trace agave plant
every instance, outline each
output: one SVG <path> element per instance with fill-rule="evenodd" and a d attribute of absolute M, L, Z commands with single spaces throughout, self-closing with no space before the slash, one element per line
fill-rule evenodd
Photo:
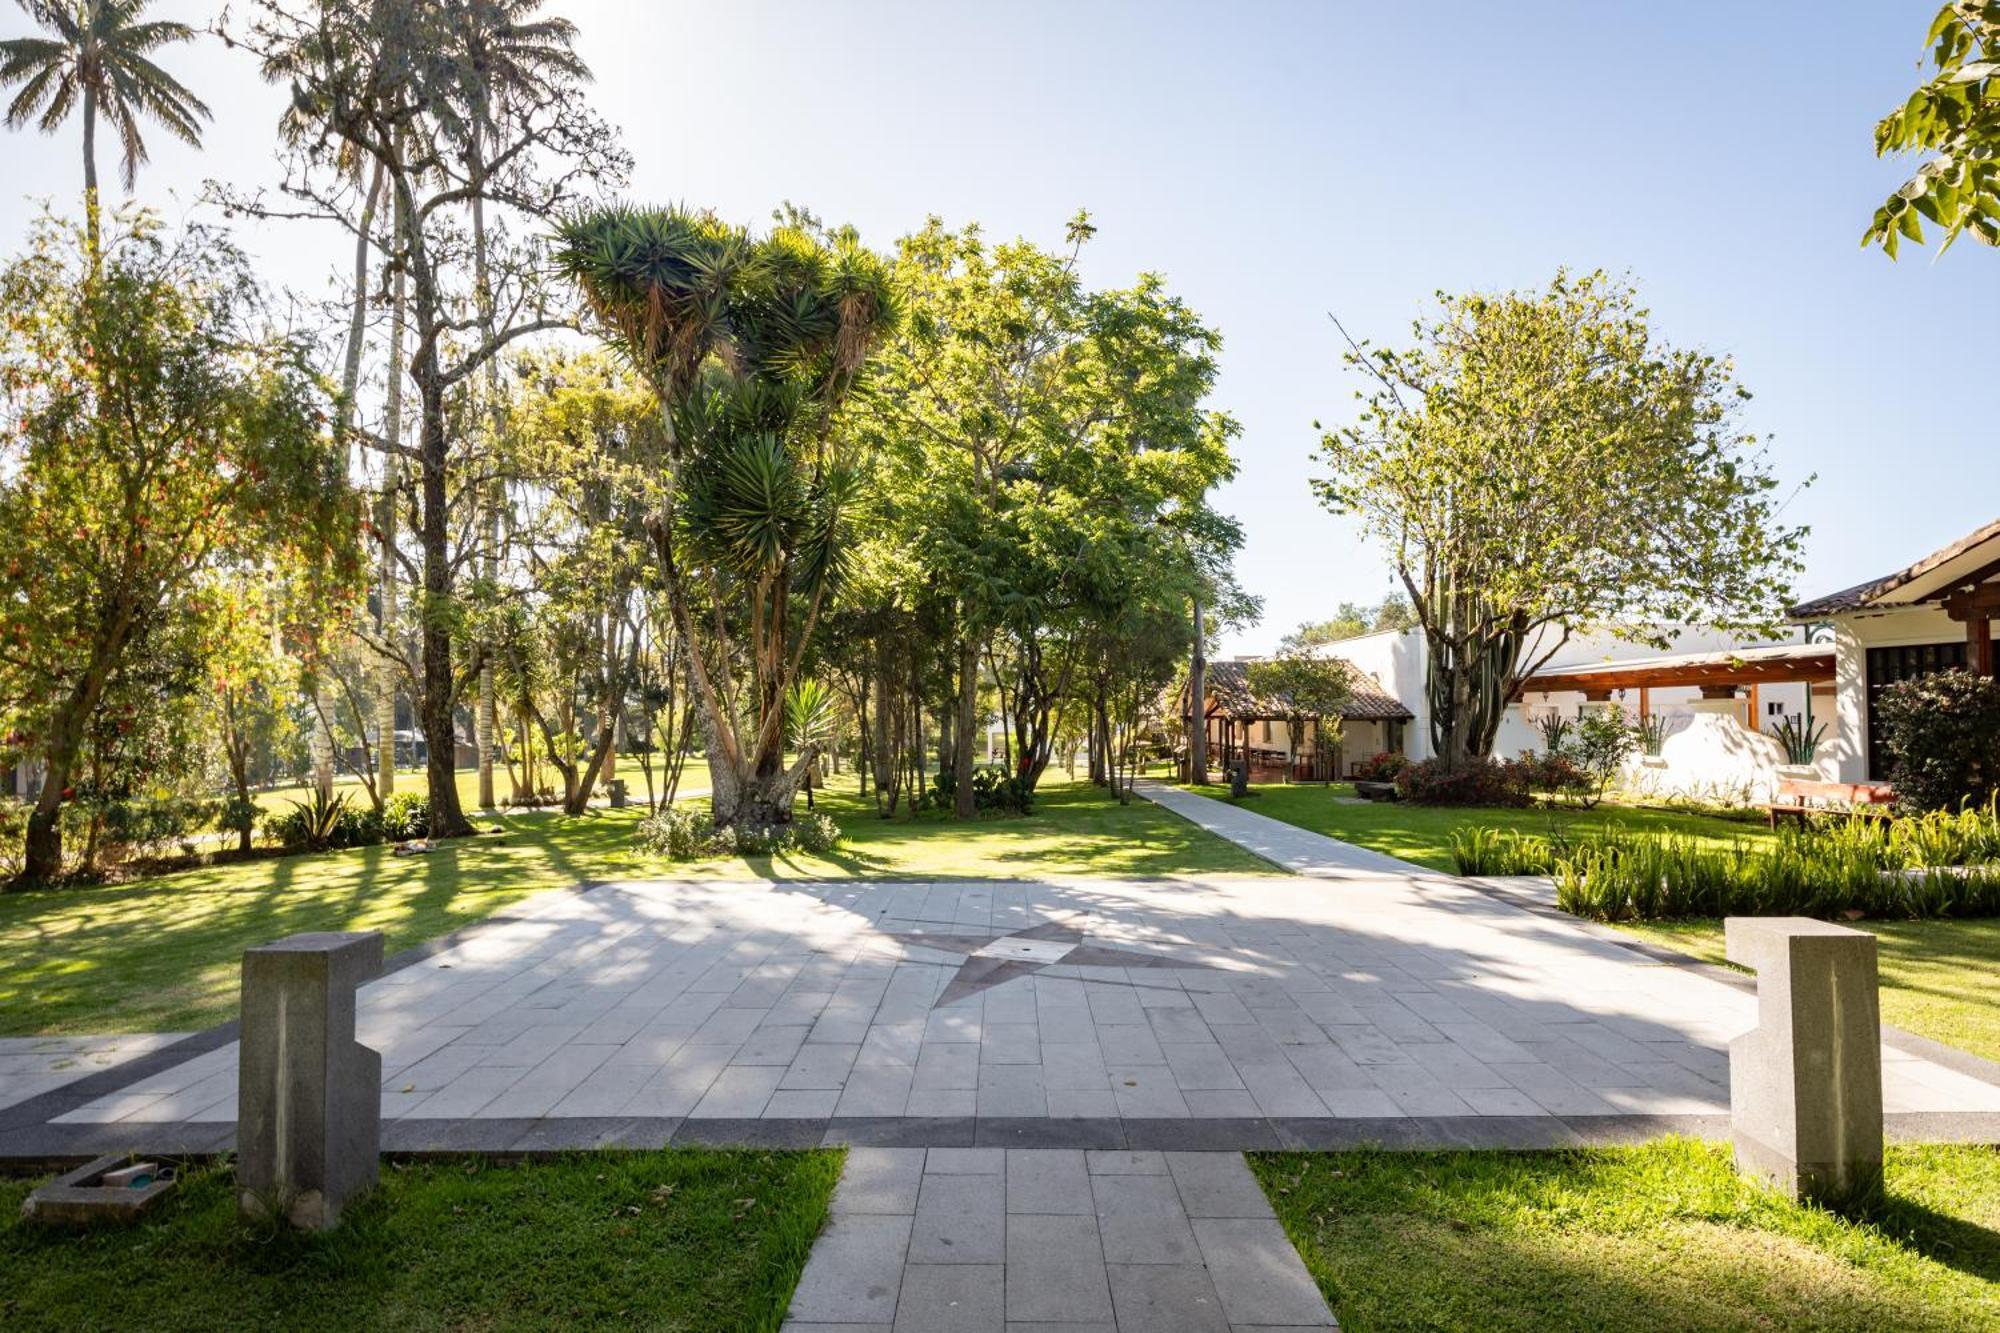
<path fill-rule="evenodd" d="M 788 225 L 761 239 L 699 211 L 618 207 L 575 217 L 559 230 L 558 263 L 579 286 L 604 338 L 627 356 L 652 387 L 663 413 L 661 479 L 648 529 L 678 631 L 691 648 L 690 677 L 710 733 L 712 807 L 719 826 L 784 824 L 819 742 L 809 737 L 789 770 L 782 764 L 791 700 L 820 613 L 845 570 L 846 520 L 867 462 L 860 445 L 835 429 L 837 415 L 899 313 L 886 266 L 846 231 L 823 233 Z M 715 598 L 740 610 L 747 642 L 725 617 L 696 619 L 689 611 L 689 581 L 699 579 Z M 732 673 L 739 662 L 749 664 L 749 697 L 737 700 Z"/>
<path fill-rule="evenodd" d="M 1783 749 L 1788 763 L 1794 765 L 1809 765 L 1813 762 L 1818 746 L 1825 734 L 1825 724 L 1810 723 L 1804 715 L 1788 715 L 1773 728 L 1771 733 Z"/>

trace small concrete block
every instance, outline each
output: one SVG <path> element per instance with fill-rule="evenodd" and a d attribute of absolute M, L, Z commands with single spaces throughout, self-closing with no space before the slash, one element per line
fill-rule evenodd
<path fill-rule="evenodd" d="M 1089 1215 L 1094 1207 L 1090 1181 L 1082 1150 L 1048 1149 L 1008 1151 L 1006 1159 L 1006 1208 L 1009 1213 Z"/>
<path fill-rule="evenodd" d="M 1007 1219 L 1006 1276 L 1006 1313 L 1010 1322 L 1054 1321 L 1062 1319 L 1110 1321 L 1113 1315 L 1095 1217 L 1015 1215 Z"/>
<path fill-rule="evenodd" d="M 1270 1218 L 1274 1216 L 1271 1206 L 1240 1153 L 1212 1152 L 1168 1152 L 1166 1158 L 1187 1215 L 1191 1218 Z"/>
<path fill-rule="evenodd" d="M 1730 1105 L 1735 1153 L 1739 1171 L 1769 1180 L 1794 1197 L 1836 1205 L 1873 1196 L 1881 1187 L 1884 1125 L 1876 941 L 1869 933 L 1806 918 L 1728 918 L 1725 923 L 1727 958 L 1757 971 L 1758 1027 L 1734 1040 L 1730 1050 Z"/>
<path fill-rule="evenodd" d="M 356 990 L 381 971 L 384 937 L 379 933 L 301 933 L 245 952 L 242 966 L 236 1174 L 239 1208 L 253 1218 L 277 1211 L 298 1227 L 317 1230 L 333 1227 L 347 1201 L 373 1188 L 379 1172 L 381 1056 L 355 1040 Z"/>
<path fill-rule="evenodd" d="M 126 1153 L 102 1156 L 33 1190 L 23 1202 L 20 1213 L 23 1223 L 80 1229 L 105 1223 L 120 1224 L 136 1221 L 175 1183 L 176 1170 L 155 1162 L 142 1164 L 148 1169 L 143 1175 L 132 1177 L 134 1166 Z M 120 1177 L 148 1180 L 137 1188 Z"/>
<path fill-rule="evenodd" d="M 1002 1333 L 1004 1326 L 1004 1268 L 998 1264 L 911 1265 L 905 1268 L 894 1333 Z"/>

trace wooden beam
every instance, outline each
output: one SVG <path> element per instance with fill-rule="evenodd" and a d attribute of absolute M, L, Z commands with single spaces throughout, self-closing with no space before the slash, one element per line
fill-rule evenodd
<path fill-rule="evenodd" d="M 1719 662 L 1690 665 L 1637 667 L 1608 664 L 1602 669 L 1532 676 L 1521 682 L 1519 693 L 1581 693 L 1651 687 L 1747 685 L 1753 683 L 1788 683 L 1832 681 L 1836 678 L 1835 651 L 1829 644 L 1823 653 L 1772 661 Z"/>

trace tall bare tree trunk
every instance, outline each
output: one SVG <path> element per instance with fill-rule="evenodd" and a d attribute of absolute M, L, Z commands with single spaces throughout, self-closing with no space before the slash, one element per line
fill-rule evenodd
<path fill-rule="evenodd" d="M 1205 627 L 1201 601 L 1197 597 L 1193 602 L 1193 647 L 1189 683 L 1188 743 L 1189 747 L 1189 781 L 1196 785 L 1206 785 L 1208 781 L 1207 722 L 1205 706 L 1206 685 Z"/>
<path fill-rule="evenodd" d="M 88 259 L 93 276 L 98 272 L 101 260 L 101 238 L 100 205 L 95 150 L 97 96 L 94 84 L 85 80 L 82 107 L 85 186 L 84 199 Z"/>
<path fill-rule="evenodd" d="M 495 809 L 494 752 L 497 730 L 497 701 L 494 672 L 490 653 L 479 674 L 475 724 L 478 771 L 478 802 L 483 809 Z M 495 332 L 487 237 L 482 196 L 475 192 L 471 204 L 474 244 L 476 295 L 483 336 L 491 340 Z M 497 579 L 500 532 L 500 508 L 505 496 L 504 487 L 496 474 L 482 500 L 483 508 L 481 573 L 489 583 Z M 485 378 L 496 443 L 500 439 L 501 413 L 499 362 L 497 357 L 486 362 Z M 472 150 L 477 161 L 480 151 L 480 140 L 475 127 Z"/>
<path fill-rule="evenodd" d="M 977 719 L 978 673 L 978 642 L 969 632 L 960 640 L 958 653 L 959 689 L 957 704 L 956 745 L 952 755 L 954 787 L 953 794 L 953 812 L 956 819 L 972 818 L 976 812 L 973 783 L 974 763 L 973 745 Z"/>

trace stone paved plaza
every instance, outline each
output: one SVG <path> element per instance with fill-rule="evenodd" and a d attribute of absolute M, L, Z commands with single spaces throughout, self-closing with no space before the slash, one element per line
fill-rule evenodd
<path fill-rule="evenodd" d="M 1165 882 L 621 883 L 544 896 L 364 988 L 360 1037 L 383 1053 L 382 1106 L 391 1147 L 507 1146 L 534 1134 L 560 1142 L 664 1141 L 683 1125 L 726 1127 L 766 1142 L 817 1142 L 859 1122 L 907 1121 L 926 1143 L 972 1142 L 980 1125 L 1052 1120 L 1034 1141 L 1081 1147 L 1136 1143 L 1120 1125 L 1183 1121 L 1227 1136 L 1157 1140 L 1154 1146 L 1259 1146 L 1265 1124 L 1378 1126 L 1419 1125 L 1423 1136 L 1459 1143 L 1488 1121 L 1494 1143 L 1577 1143 L 1577 1124 L 1626 1117 L 1719 1117 L 1727 1111 L 1727 1041 L 1752 1025 L 1752 994 L 1446 877 L 1369 871 Z M 48 1136 L 92 1126 L 79 1143 L 190 1142 L 228 1130 L 236 1104 L 233 1042 L 109 1088 L 48 1092 L 15 1108 L 45 1108 Z M 2000 1088 L 1893 1046 L 1886 1050 L 1886 1110 L 1897 1113 L 2000 1113 Z"/>
<path fill-rule="evenodd" d="M 1057 1333 L 1249 1333 L 1254 1330 L 1334 1328 L 1333 1317 L 1240 1154 L 1132 1151 L 854 1148 L 832 1203 L 832 1215 L 794 1295 L 784 1333 Z"/>

